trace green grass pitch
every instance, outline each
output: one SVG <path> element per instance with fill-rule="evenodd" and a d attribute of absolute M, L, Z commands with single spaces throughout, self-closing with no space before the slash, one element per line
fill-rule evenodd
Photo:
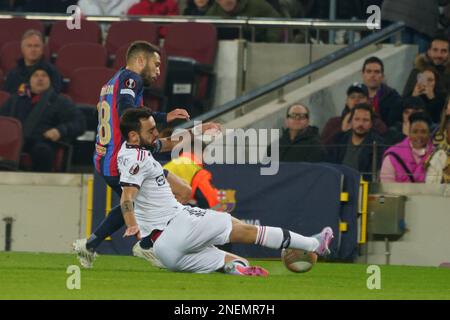
<path fill-rule="evenodd" d="M 184 299 L 218 300 L 225 299 L 262 299 L 281 300 L 290 299 L 450 299 L 450 269 L 427 267 L 381 266 L 381 290 L 368 290 L 366 284 L 369 276 L 366 265 L 354 264 L 318 263 L 310 272 L 303 274 L 294 274 L 285 269 L 280 261 L 251 261 L 268 269 L 271 275 L 267 278 L 229 276 L 220 273 L 206 274 L 175 273 L 154 268 L 141 259 L 133 257 L 99 255 L 93 269 L 87 270 L 81 269 L 81 290 L 68 290 L 65 284 L 69 276 L 66 272 L 68 266 L 77 264 L 76 256 L 67 254 L 21 253 L 0 252 L 0 299 Z"/>

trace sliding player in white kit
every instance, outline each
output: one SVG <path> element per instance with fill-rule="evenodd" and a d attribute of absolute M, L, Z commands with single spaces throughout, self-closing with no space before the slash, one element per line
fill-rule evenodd
<path fill-rule="evenodd" d="M 168 181 L 173 181 L 173 175 L 164 171 L 162 167 L 153 157 L 149 148 L 158 136 L 155 122 L 148 110 L 138 108 L 127 110 L 122 116 L 120 126 L 122 134 L 126 140 L 119 151 L 118 163 L 122 188 L 121 206 L 127 228 L 124 236 L 137 236 L 141 241 L 150 240 L 153 248 L 149 248 L 168 270 L 175 271 L 205 273 L 220 271 L 231 274 L 255 276 L 267 276 L 268 272 L 264 268 L 249 265 L 247 260 L 230 253 L 218 249 L 215 245 L 222 245 L 230 242 L 235 243 L 256 244 L 275 249 L 292 248 L 315 252 L 321 256 L 329 253 L 328 246 L 333 237 L 333 230 L 327 226 L 321 233 L 311 237 L 305 237 L 291 231 L 275 227 L 250 225 L 232 217 L 227 213 L 184 206 L 177 201 L 171 191 Z"/>

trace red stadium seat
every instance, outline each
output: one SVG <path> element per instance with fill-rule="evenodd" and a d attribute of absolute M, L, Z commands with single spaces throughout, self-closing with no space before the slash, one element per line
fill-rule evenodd
<path fill-rule="evenodd" d="M 104 67 L 86 67 L 84 68 L 80 68 L 74 71 L 69 85 L 68 95 L 72 98 L 75 103 L 95 105 L 96 106 L 99 100 L 99 97 L 102 86 L 117 72 L 112 69 Z"/>
<path fill-rule="evenodd" d="M 126 55 L 129 45 L 129 43 L 127 43 L 119 48 L 115 53 L 115 56 L 112 68 L 116 70 L 118 70 L 126 65 Z"/>
<path fill-rule="evenodd" d="M 73 44 L 67 44 L 60 48 L 57 54 L 55 65 L 63 77 L 63 78 L 70 79 L 73 72 L 77 69 L 83 67 L 105 67 L 107 62 L 107 54 L 106 50 L 102 45 L 95 43 L 75 43 Z"/>
<path fill-rule="evenodd" d="M 142 40 L 147 41 L 155 45 L 159 45 L 158 36 L 158 31 L 159 27 L 155 24 L 149 22 L 133 21 L 121 21 L 112 23 L 108 31 L 108 33 L 105 46 L 109 54 L 114 56 L 119 48 L 134 41 L 138 40 Z"/>
<path fill-rule="evenodd" d="M 0 116 L 0 168 L 8 170 L 16 170 L 18 167 L 20 159 L 20 153 L 22 146 L 23 133 L 22 132 L 22 126 L 19 120 L 9 117 L 4 117 Z"/>
<path fill-rule="evenodd" d="M 39 31 L 44 34 L 44 29 L 43 25 L 40 21 L 36 20 L 32 20 L 20 18 L 15 18 L 11 19 L 0 19 L 0 46 L 5 43 L 13 41 L 21 41 L 23 35 L 27 30 L 31 29 L 35 29 Z"/>
<path fill-rule="evenodd" d="M 56 57 L 56 55 L 60 48 L 65 45 L 71 43 L 87 42 L 92 43 L 100 43 L 101 37 L 101 31 L 100 27 L 96 22 L 92 21 L 85 20 L 81 20 L 81 28 L 72 30 L 68 29 L 66 25 L 66 21 L 59 21 L 54 23 L 51 29 L 49 36 L 49 47 L 52 57 Z"/>
<path fill-rule="evenodd" d="M 17 60 L 21 58 L 22 57 L 21 46 L 20 41 L 13 41 L 5 44 L 1 47 L 0 52 L 0 68 L 4 71 L 5 75 L 12 69 L 16 67 L 17 63 Z"/>
<path fill-rule="evenodd" d="M 216 29 L 212 24 L 187 22 L 188 23 L 175 23 L 167 26 L 167 33 L 164 44 L 164 47 L 168 56 L 179 56 L 191 58 L 202 64 L 208 64 L 213 65 L 217 49 L 217 34 Z"/>
<path fill-rule="evenodd" d="M 8 92 L 1 90 L 0 91 L 0 107 L 9 99 L 10 95 Z"/>

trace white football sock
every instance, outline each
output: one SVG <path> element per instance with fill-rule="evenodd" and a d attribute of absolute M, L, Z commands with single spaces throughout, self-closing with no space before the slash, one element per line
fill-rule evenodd
<path fill-rule="evenodd" d="M 286 239 L 283 233 L 283 229 L 275 227 L 259 226 L 257 231 L 257 235 L 255 243 L 256 244 L 270 248 L 277 249 L 284 247 L 283 243 Z M 284 232 L 289 232 L 290 238 L 290 242 L 287 248 L 300 249 L 308 251 L 313 251 L 317 249 L 319 245 L 319 241 L 312 237 L 305 237 L 299 234 L 287 230 Z"/>

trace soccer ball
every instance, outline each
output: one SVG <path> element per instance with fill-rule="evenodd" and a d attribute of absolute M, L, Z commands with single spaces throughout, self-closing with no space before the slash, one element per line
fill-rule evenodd
<path fill-rule="evenodd" d="M 283 249 L 281 253 L 281 259 L 286 268 L 291 271 L 297 273 L 302 273 L 310 271 L 313 266 L 317 261 L 317 255 L 316 253 L 298 249 Z"/>

